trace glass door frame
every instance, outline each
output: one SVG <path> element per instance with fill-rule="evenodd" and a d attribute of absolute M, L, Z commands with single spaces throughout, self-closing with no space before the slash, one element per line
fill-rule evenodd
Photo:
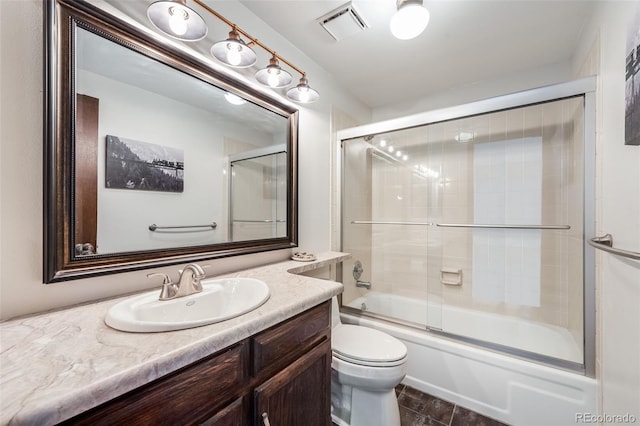
<path fill-rule="evenodd" d="M 283 153 L 287 154 L 286 144 L 280 144 L 243 152 L 239 154 L 230 155 L 228 158 L 227 170 L 229 171 L 228 182 L 228 234 L 230 241 L 234 241 L 233 236 L 233 192 L 233 163 L 241 161 L 256 159 L 264 157 Z M 290 171 L 289 170 L 288 164 L 286 164 L 285 176 L 289 176 Z M 273 222 L 276 227 L 278 222 Z"/>

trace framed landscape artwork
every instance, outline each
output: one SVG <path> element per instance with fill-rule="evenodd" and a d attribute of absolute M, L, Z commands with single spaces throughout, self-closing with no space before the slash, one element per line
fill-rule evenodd
<path fill-rule="evenodd" d="M 105 167 L 106 173 L 105 184 L 106 188 L 119 189 L 173 192 L 183 192 L 184 184 L 184 152 L 180 149 L 142 142 L 111 135 L 106 135 L 106 161 Z"/>

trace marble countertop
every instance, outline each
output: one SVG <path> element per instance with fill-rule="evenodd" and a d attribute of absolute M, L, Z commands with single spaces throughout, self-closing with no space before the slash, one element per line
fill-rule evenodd
<path fill-rule="evenodd" d="M 308 309 L 342 292 L 342 283 L 307 277 L 298 274 L 340 262 L 348 258 L 349 254 L 330 252 L 318 255 L 316 261 L 303 263 L 291 260 L 227 274 L 219 277 L 239 276 L 262 279 L 270 288 L 270 299 L 256 310 L 236 318 L 202 327 L 162 333 L 128 333 L 115 330 L 105 325 L 104 318 L 109 308 L 124 298 L 117 298 L 12 320 L 0 323 L 2 342 L 0 358 L 0 424 L 44 425 L 57 423 L 183 367 Z"/>

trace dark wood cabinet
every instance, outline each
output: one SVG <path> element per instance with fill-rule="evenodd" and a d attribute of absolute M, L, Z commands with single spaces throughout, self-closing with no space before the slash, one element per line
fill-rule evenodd
<path fill-rule="evenodd" d="M 63 423 L 71 425 L 211 425 L 230 426 L 263 425 L 263 413 L 267 413 L 271 426 L 330 425 L 330 385 L 331 379 L 330 300 L 269 329 L 181 369 L 72 418 Z"/>
<path fill-rule="evenodd" d="M 248 378 L 248 342 L 244 341 L 135 390 L 86 412 L 70 420 L 65 424 L 84 425 L 162 425 L 195 424 L 209 418 L 235 398 L 239 397 Z M 182 423 L 188 419 L 188 423 Z"/>
<path fill-rule="evenodd" d="M 331 360 L 330 343 L 326 341 L 254 390 L 255 418 L 254 423 L 274 426 L 281 425 L 327 426 L 331 425 L 330 410 L 330 378 Z"/>
<path fill-rule="evenodd" d="M 248 424 L 248 416 L 247 409 L 244 405 L 245 398 L 240 397 L 223 409 L 216 413 L 213 417 L 202 422 L 200 426 L 236 426 Z"/>

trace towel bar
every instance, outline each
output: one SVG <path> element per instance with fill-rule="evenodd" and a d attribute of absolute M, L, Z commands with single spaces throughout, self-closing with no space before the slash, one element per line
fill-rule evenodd
<path fill-rule="evenodd" d="M 613 246 L 613 238 L 611 234 L 606 234 L 605 236 L 592 238 L 586 242 L 590 245 L 597 249 L 601 250 L 620 256 L 636 260 L 640 260 L 640 253 L 632 251 L 615 248 Z"/>
<path fill-rule="evenodd" d="M 416 225 L 445 227 L 468 228 L 487 228 L 510 229 L 541 229 L 562 230 L 566 230 L 572 228 L 568 225 L 532 225 L 510 224 L 469 224 L 447 223 L 418 222 L 388 221 L 376 221 L 354 220 L 352 224 L 386 225 Z"/>
<path fill-rule="evenodd" d="M 164 229 L 177 229 L 200 228 L 209 228 L 216 229 L 217 227 L 217 223 L 215 222 L 211 222 L 213 223 L 202 225 L 196 225 L 174 226 L 159 226 L 155 224 L 151 224 L 148 228 L 150 231 L 154 231 Z"/>

